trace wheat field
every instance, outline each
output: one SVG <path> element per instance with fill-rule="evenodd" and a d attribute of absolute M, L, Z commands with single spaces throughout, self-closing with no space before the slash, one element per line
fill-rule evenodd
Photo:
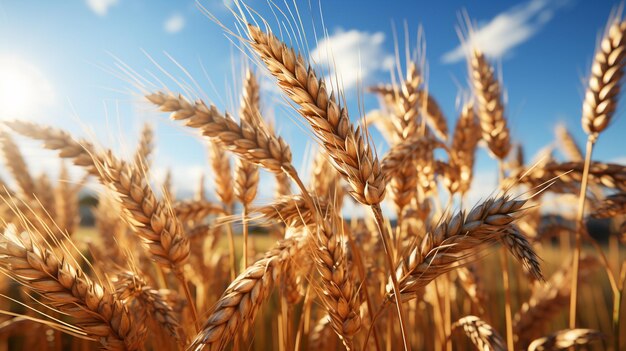
<path fill-rule="evenodd" d="M 398 57 L 394 84 L 368 85 L 362 93 L 378 97 L 379 108 L 370 112 L 348 111 L 341 84 L 328 78 L 302 53 L 297 39 L 270 25 L 245 3 L 236 2 L 233 25 L 218 24 L 249 61 L 236 69 L 243 71 L 237 109 L 226 111 L 203 99 L 177 92 L 175 86 L 153 89 L 130 69 L 121 71 L 145 105 L 170 117 L 177 125 L 201 136 L 210 157 L 205 166 L 212 174 L 213 184 L 199 183 L 194 197 L 180 197 L 172 188 L 171 177 L 158 184 L 153 175 L 154 129 L 146 123 L 129 158 L 115 151 L 114 145 L 104 145 L 53 126 L 19 119 L 0 122 L 0 150 L 12 179 L 2 182 L 0 253 L 0 350 L 387 350 L 623 350 L 626 346 L 622 304 L 626 271 L 626 165 L 603 162 L 593 158 L 593 150 L 618 111 L 626 54 L 626 19 L 612 13 L 589 68 L 579 123 L 587 138 L 585 145 L 580 145 L 563 125 L 554 133 L 560 156 L 551 152 L 529 161 L 524 158 L 521 140 L 513 140 L 508 125 L 503 83 L 494 65 L 476 44 L 466 51 L 468 90 L 457 118 L 448 119 L 425 82 L 423 61 Z M 261 76 L 269 76 L 291 106 L 293 119 L 306 126 L 306 134 L 317 147 L 308 167 L 296 167 L 290 146 L 263 113 Z M 469 202 L 477 153 L 486 153 L 497 162 L 498 186 L 476 203 Z M 18 141 L 32 140 L 59 156 L 60 174 L 33 174 Z M 272 201 L 256 202 L 262 171 L 276 178 Z M 87 183 L 97 190 L 89 205 L 80 199 Z M 370 131 L 384 135 L 384 153 L 376 149 Z M 556 217 L 545 211 L 575 202 L 576 212 L 565 206 Z M 72 179 L 69 169 L 80 169 L 85 176 Z M 86 211 L 94 216 L 95 226 L 85 225 Z M 462 40 L 472 44 L 471 25 Z M 348 207 L 361 209 L 362 216 L 353 216 Z M 410 48 L 406 58 L 416 57 Z"/>

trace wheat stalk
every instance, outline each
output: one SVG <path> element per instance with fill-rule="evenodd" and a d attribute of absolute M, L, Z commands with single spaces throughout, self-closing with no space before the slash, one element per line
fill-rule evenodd
<path fill-rule="evenodd" d="M 182 224 L 176 217 L 172 215 L 173 211 L 166 198 L 162 201 L 157 200 L 153 192 L 147 184 L 143 175 L 138 172 L 137 168 L 112 156 L 111 152 L 94 156 L 102 181 L 115 192 L 122 206 L 124 217 L 128 223 L 141 238 L 157 263 L 172 270 L 178 275 L 182 275 L 182 267 L 189 255 L 189 243 L 183 232 Z"/>
<path fill-rule="evenodd" d="M 360 127 L 355 128 L 350 122 L 347 109 L 341 106 L 334 95 L 328 93 L 324 81 L 318 78 L 314 70 L 306 63 L 305 59 L 271 33 L 265 33 L 258 27 L 248 24 L 247 31 L 250 46 L 277 80 L 279 86 L 290 99 L 301 108 L 297 111 L 310 125 L 314 134 L 322 144 L 334 167 L 352 187 L 350 193 L 356 201 L 370 206 L 376 220 L 384 245 L 388 270 L 392 272 L 394 265 L 392 254 L 391 240 L 385 226 L 380 204 L 384 198 L 386 184 L 379 162 L 361 131 Z M 405 350 L 409 349 L 401 299 L 396 293 L 396 304 Z M 391 274 L 395 292 L 399 290 L 395 275 Z"/>
<path fill-rule="evenodd" d="M 60 164 L 60 168 L 58 185 L 54 190 L 54 194 L 55 202 L 54 207 L 56 210 L 56 222 L 62 230 L 66 231 L 70 236 L 75 232 L 80 220 L 78 198 L 77 194 L 81 186 L 81 185 L 72 186 L 70 183 L 70 178 L 66 164 L 62 161 Z"/>
<path fill-rule="evenodd" d="M 316 205 L 316 209 L 312 210 L 309 208 L 306 201 L 302 195 L 288 195 L 277 198 L 272 202 L 263 206 L 254 208 L 250 211 L 262 214 L 266 219 L 283 222 L 288 227 L 298 227 L 314 225 L 317 221 L 316 212 L 323 214 L 332 213 L 333 207 L 326 201 L 313 195 L 312 197 Z"/>

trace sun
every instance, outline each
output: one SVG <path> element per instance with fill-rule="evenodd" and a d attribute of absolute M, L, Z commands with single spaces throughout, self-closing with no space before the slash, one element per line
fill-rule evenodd
<path fill-rule="evenodd" d="M 35 66 L 23 60 L 13 57 L 0 57 L 0 119 L 37 119 L 36 114 L 41 114 L 45 108 L 51 104 L 54 96 L 54 92 L 49 82 L 39 69 Z"/>

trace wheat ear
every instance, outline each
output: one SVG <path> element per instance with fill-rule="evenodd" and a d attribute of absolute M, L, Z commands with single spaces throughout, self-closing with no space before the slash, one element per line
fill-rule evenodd
<path fill-rule="evenodd" d="M 516 336 L 516 345 L 526 347 L 529 341 L 539 333 L 548 322 L 556 315 L 564 309 L 568 307 L 571 290 L 571 281 L 573 279 L 573 273 L 570 265 L 563 267 L 552 275 L 546 284 L 536 287 L 528 301 L 524 303 L 514 317 L 513 329 Z M 579 279 L 583 280 L 593 272 L 599 265 L 597 260 L 593 257 L 585 257 L 581 259 L 581 268 Z"/>
<path fill-rule="evenodd" d="M 77 195 L 80 185 L 74 186 L 70 185 L 70 179 L 68 170 L 64 160 L 61 159 L 58 185 L 54 190 L 55 205 L 56 211 L 56 221 L 61 229 L 67 232 L 70 236 L 75 232 L 80 220 L 78 197 Z"/>
<path fill-rule="evenodd" d="M 70 134 L 63 130 L 41 125 L 31 122 L 17 120 L 13 121 L 4 121 L 5 124 L 18 133 L 33 139 L 43 141 L 45 148 L 58 151 L 61 158 L 73 159 L 74 164 L 85 168 L 92 175 L 98 176 L 98 172 L 90 155 L 95 152 L 95 148 L 93 144 L 83 139 L 78 140 L 74 140 Z"/>
<path fill-rule="evenodd" d="M 137 147 L 135 151 L 133 159 L 136 166 L 145 174 L 150 168 L 151 162 L 150 157 L 153 151 L 154 147 L 154 133 L 153 129 L 151 125 L 146 122 L 143 126 Z"/>
<path fill-rule="evenodd" d="M 314 133 L 318 137 L 335 167 L 346 179 L 352 187 L 351 195 L 358 201 L 365 204 L 372 205 L 380 203 L 384 197 L 385 189 L 384 179 L 378 161 L 374 156 L 370 147 L 365 141 L 360 128 L 355 128 L 350 122 L 347 110 L 339 105 L 334 94 L 329 94 L 323 80 L 319 80 L 314 70 L 307 65 L 303 57 L 287 46 L 272 34 L 266 34 L 260 28 L 248 24 L 248 34 L 250 38 L 250 45 L 266 65 L 271 73 L 277 78 L 279 87 L 300 107 L 299 112 L 310 124 Z"/>
<path fill-rule="evenodd" d="M 0 129 L 0 148 L 4 156 L 5 164 L 10 171 L 16 182 L 20 192 L 27 199 L 33 198 L 36 191 L 36 184 L 29 171 L 27 165 L 19 148 L 10 134 L 3 129 Z"/>
<path fill-rule="evenodd" d="M 592 217 L 597 218 L 610 218 L 615 217 L 626 214 L 626 192 L 621 192 L 608 196 L 597 206 L 592 214 Z"/>
<path fill-rule="evenodd" d="M 266 253 L 264 258 L 252 264 L 232 282 L 215 305 L 211 314 L 202 326 L 201 330 L 188 349 L 198 351 L 206 347 L 212 351 L 221 351 L 232 341 L 236 334 L 241 332 L 245 336 L 253 324 L 258 311 L 263 304 L 267 300 L 276 280 L 280 278 L 289 259 L 301 251 L 302 237 L 295 237 L 278 242 L 271 250 Z"/>
<path fill-rule="evenodd" d="M 603 337 L 602 333 L 591 329 L 565 329 L 535 340 L 528 346 L 528 351 L 556 351 L 569 349 L 578 345 L 586 345 L 594 341 L 602 339 Z"/>
<path fill-rule="evenodd" d="M 470 57 L 471 80 L 475 97 L 477 102 L 478 115 L 480 122 L 482 132 L 482 136 L 492 154 L 501 160 L 507 156 L 511 148 L 510 135 L 504 115 L 504 108 L 501 98 L 501 91 L 500 84 L 494 75 L 494 71 L 483 54 L 477 49 L 473 49 L 471 59 Z"/>
<path fill-rule="evenodd" d="M 472 209 L 467 215 L 462 211 L 449 218 L 445 219 L 433 230 L 425 235 L 420 244 L 415 246 L 402 260 L 396 271 L 402 294 L 407 295 L 415 294 L 438 276 L 457 267 L 462 259 L 478 253 L 480 248 L 487 244 L 492 244 L 500 242 L 520 261 L 527 272 L 537 279 L 543 279 L 536 254 L 528 242 L 515 228 L 512 224 L 519 216 L 526 201 L 513 199 L 506 195 L 501 197 L 489 199 Z"/>
<path fill-rule="evenodd" d="M 558 144 L 562 152 L 567 156 L 570 161 L 578 162 L 582 162 L 584 158 L 582 151 L 576 142 L 573 135 L 569 131 L 565 125 L 559 124 L 555 129 L 555 133 L 559 143 Z"/>
<path fill-rule="evenodd" d="M 181 337 L 179 333 L 179 324 L 176 315 L 164 296 L 157 290 L 150 287 L 142 277 L 135 273 L 131 272 L 125 272 L 117 274 L 116 293 L 120 299 L 124 300 L 131 299 L 136 299 L 141 306 L 141 309 L 145 310 L 150 317 L 162 330 L 167 332 L 169 336 L 173 337 L 175 340 L 180 341 Z"/>
<path fill-rule="evenodd" d="M 359 294 L 346 257 L 346 249 L 341 239 L 338 226 L 334 223 L 336 219 L 328 218 L 323 220 L 313 235 L 315 245 L 312 249 L 312 255 L 315 260 L 317 269 L 322 279 L 320 298 L 329 316 L 332 327 L 343 342 L 347 350 L 354 350 L 359 348 L 354 342 L 353 337 L 361 327 L 361 320 L 359 312 L 360 301 Z"/>
<path fill-rule="evenodd" d="M 479 140 L 481 135 L 481 129 L 472 104 L 471 102 L 464 105 L 459 118 L 455 127 L 449 152 L 449 163 L 452 170 L 451 174 L 446 177 L 445 184 L 451 193 L 459 192 L 463 195 L 469 190 L 472 180 L 475 152 Z"/>
<path fill-rule="evenodd" d="M 209 215 L 214 214 L 224 214 L 224 210 L 222 206 L 216 204 L 205 200 L 189 200 L 185 201 L 179 201 L 173 204 L 173 211 L 182 223 L 191 222 L 199 222 Z"/>
<path fill-rule="evenodd" d="M 18 282 L 41 295 L 44 303 L 75 318 L 77 326 L 89 336 L 99 341 L 105 350 L 137 350 L 141 348 L 145 337 L 145 327 L 135 321 L 125 305 L 114 297 L 107 287 L 90 280 L 72 258 L 66 257 L 60 249 L 52 252 L 36 239 L 25 233 L 18 234 L 5 231 L 0 238 L 1 270 Z"/>
<path fill-rule="evenodd" d="M 462 328 L 467 336 L 472 342 L 478 350 L 485 351 L 503 351 L 507 349 L 505 341 L 495 329 L 487 323 L 478 317 L 472 315 L 461 318 L 452 325 L 453 330 L 460 327 Z"/>

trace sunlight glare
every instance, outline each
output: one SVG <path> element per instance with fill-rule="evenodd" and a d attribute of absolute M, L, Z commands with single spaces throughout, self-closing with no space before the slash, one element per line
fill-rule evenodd
<path fill-rule="evenodd" d="M 41 118 L 35 115 L 45 112 L 42 110 L 53 102 L 54 92 L 49 82 L 43 75 L 38 68 L 20 59 L 12 58 L 0 58 L 0 119 L 10 119 L 21 118 L 36 119 Z"/>

